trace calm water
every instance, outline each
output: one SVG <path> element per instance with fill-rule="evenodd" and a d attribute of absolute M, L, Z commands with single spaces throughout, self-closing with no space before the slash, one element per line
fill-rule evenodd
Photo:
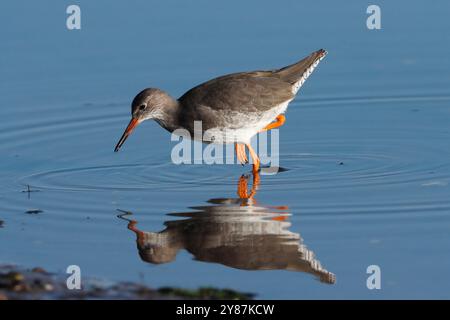
<path fill-rule="evenodd" d="M 261 298 L 450 298 L 450 146 L 450 40 L 449 3 L 445 1 L 377 1 L 382 10 L 382 30 L 370 31 L 365 27 L 367 1 L 347 1 L 338 6 L 329 2 L 221 2 L 202 1 L 179 3 L 77 1 L 82 11 L 82 30 L 69 32 L 65 27 L 65 9 L 70 3 L 10 1 L 0 9 L 0 80 L 0 221 L 0 261 L 63 271 L 69 264 L 79 264 L 84 275 L 120 280 L 140 280 L 152 286 L 170 285 L 183 287 L 218 286 L 256 293 Z M 280 131 L 280 165 L 288 170 L 273 176 L 262 175 L 253 200 L 241 200 L 236 191 L 242 191 L 250 167 L 194 165 L 175 166 L 170 162 L 171 136 L 152 121 L 141 125 L 117 155 L 112 150 L 128 121 L 130 100 L 145 86 L 161 87 L 177 97 L 193 86 L 218 75 L 239 71 L 279 67 L 293 62 L 323 46 L 329 53 L 289 107 L 286 123 Z M 366 266 L 378 264 L 382 271 L 382 290 L 366 289 Z M 25 211 L 39 209 L 43 211 L 32 215 Z"/>

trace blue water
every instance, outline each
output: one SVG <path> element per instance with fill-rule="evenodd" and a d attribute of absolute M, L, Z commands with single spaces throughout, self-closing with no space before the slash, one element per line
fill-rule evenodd
<path fill-rule="evenodd" d="M 0 262 L 43 267 L 52 271 L 64 271 L 69 264 L 80 265 L 83 275 L 109 279 L 142 281 L 153 287 L 167 285 L 183 287 L 216 286 L 256 293 L 258 298 L 308 299 L 313 298 L 449 298 L 450 168 L 450 62 L 449 3 L 445 1 L 376 1 L 382 12 L 382 30 L 367 30 L 366 23 L 368 1 L 278 1 L 214 2 L 201 0 L 196 2 L 106 1 L 77 1 L 82 13 L 82 30 L 67 31 L 65 9 L 72 1 L 3 2 L 0 11 L 0 118 L 0 221 Z M 159 87 L 177 97 L 195 85 L 219 75 L 239 71 L 283 67 L 320 48 L 326 48 L 329 53 L 290 104 L 285 125 L 280 129 L 280 165 L 288 170 L 273 176 L 263 175 L 253 201 L 242 201 L 236 193 L 241 175 L 249 173 L 250 166 L 173 165 L 169 160 L 173 145 L 169 134 L 152 121 L 141 125 L 116 155 L 112 150 L 129 119 L 129 105 L 136 92 L 148 86 Z M 380 290 L 366 289 L 366 267 L 378 264 L 382 273 Z M 146 238 L 139 245 L 128 221 L 117 217 L 119 209 L 134 213 L 126 216 Z M 335 284 L 318 281 L 314 268 L 335 275 Z M 160 232 L 156 248 L 151 245 L 152 234 Z M 161 264 L 143 261 L 146 253 Z M 302 271 L 296 270 L 291 263 L 304 263 Z M 31 209 L 43 210 L 37 214 L 26 214 Z"/>

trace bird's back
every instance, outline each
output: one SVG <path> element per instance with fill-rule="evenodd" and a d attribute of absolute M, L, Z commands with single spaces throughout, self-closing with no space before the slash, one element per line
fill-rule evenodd
<path fill-rule="evenodd" d="M 179 100 L 182 104 L 192 108 L 197 105 L 207 106 L 214 109 L 218 109 L 241 110 L 246 112 L 266 110 L 279 104 L 292 99 L 298 90 L 320 61 L 326 54 L 326 50 L 320 49 L 298 62 L 280 69 L 265 71 L 242 72 L 225 75 L 208 81 L 193 88 L 184 94 Z"/>
<path fill-rule="evenodd" d="M 320 60 L 327 53 L 323 50 L 318 50 L 302 60 L 292 65 L 280 69 L 265 71 L 242 72 L 230 74 L 213 79 L 199 85 L 190 90 L 178 99 L 181 106 L 179 117 L 183 127 L 193 133 L 195 121 L 202 121 L 202 130 L 216 129 L 219 131 L 214 134 L 216 138 L 222 135 L 224 129 L 240 130 L 235 134 L 246 140 L 274 120 L 277 115 L 285 112 L 288 104 L 295 96 L 299 88 L 317 65 Z"/>

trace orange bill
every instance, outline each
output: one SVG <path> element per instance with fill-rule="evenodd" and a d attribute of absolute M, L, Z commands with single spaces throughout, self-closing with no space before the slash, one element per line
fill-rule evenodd
<path fill-rule="evenodd" d="M 117 152 L 118 152 L 120 148 L 126 140 L 128 137 L 139 123 L 139 120 L 135 118 L 132 118 L 124 132 L 116 146 L 114 151 Z"/>

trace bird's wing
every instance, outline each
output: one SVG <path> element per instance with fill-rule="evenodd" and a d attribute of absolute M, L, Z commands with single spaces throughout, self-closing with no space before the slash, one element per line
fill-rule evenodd
<path fill-rule="evenodd" d="M 231 112 L 258 113 L 266 111 L 278 105 L 290 100 L 294 97 L 291 84 L 281 79 L 273 71 L 258 71 L 254 72 L 238 73 L 224 76 L 206 82 L 188 91 L 179 99 L 183 106 L 187 106 L 191 109 L 204 108 L 209 108 L 215 111 L 226 112 Z"/>

